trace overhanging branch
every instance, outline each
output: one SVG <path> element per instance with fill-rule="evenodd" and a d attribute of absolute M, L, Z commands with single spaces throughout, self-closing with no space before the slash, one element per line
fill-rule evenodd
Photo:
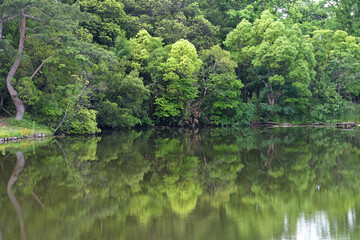
<path fill-rule="evenodd" d="M 28 18 L 38 21 L 41 21 L 41 19 L 33 16 L 30 14 L 26 14 L 24 15 L 27 19 Z"/>
<path fill-rule="evenodd" d="M 31 76 L 30 79 L 32 80 L 35 76 L 40 70 L 48 61 L 49 60 L 57 55 L 53 55 L 44 60 L 34 72 Z"/>

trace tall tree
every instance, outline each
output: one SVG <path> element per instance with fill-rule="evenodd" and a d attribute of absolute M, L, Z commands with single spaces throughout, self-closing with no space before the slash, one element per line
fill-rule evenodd
<path fill-rule="evenodd" d="M 359 75 L 360 69 L 360 47 L 355 37 L 348 35 L 345 31 L 320 30 L 313 32 L 313 37 L 309 40 L 314 47 L 315 58 L 317 62 L 316 71 L 316 78 L 309 87 L 313 95 L 311 111 L 312 118 L 323 121 L 330 117 L 334 117 L 344 110 L 345 100 L 354 102 L 359 99 L 360 91 Z"/>
<path fill-rule="evenodd" d="M 26 8 L 21 10 L 20 17 L 21 21 L 20 22 L 20 36 L 18 48 L 18 54 L 15 59 L 10 69 L 6 78 L 6 83 L 8 91 L 15 106 L 16 110 L 16 119 L 20 120 L 23 119 L 25 111 L 25 106 L 23 102 L 20 98 L 18 93 L 13 86 L 11 82 L 17 70 L 20 65 L 21 57 L 21 55 L 24 49 L 24 45 L 26 28 L 26 19 L 32 17 L 33 16 L 25 14 Z"/>
<path fill-rule="evenodd" d="M 300 98 L 308 98 L 311 94 L 308 89 L 309 84 L 314 77 L 314 72 L 315 60 L 312 51 L 311 45 L 307 44 L 298 26 L 286 27 L 283 23 L 274 20 L 274 16 L 268 11 L 264 11 L 259 19 L 252 24 L 245 20 L 242 21 L 233 32 L 229 33 L 225 42 L 226 46 L 234 52 L 239 65 L 243 65 L 243 71 L 252 74 L 251 81 L 262 82 L 263 88 L 270 109 L 270 113 L 273 113 L 273 108 L 277 103 L 282 94 L 284 86 L 288 85 L 297 90 L 297 96 L 287 100 L 296 102 Z"/>
<path fill-rule="evenodd" d="M 195 75 L 200 69 L 202 62 L 198 57 L 196 49 L 188 40 L 180 40 L 172 46 L 169 55 L 169 57 L 164 64 L 165 68 L 164 79 L 166 82 L 165 90 L 163 94 L 158 96 L 155 101 L 156 107 L 155 115 L 163 120 L 166 119 L 174 121 L 173 124 L 187 124 L 191 123 L 191 117 L 190 106 L 192 101 L 197 97 L 198 93 Z"/>
<path fill-rule="evenodd" d="M 241 88 L 244 86 L 241 81 L 237 77 L 235 71 L 237 65 L 234 61 L 230 59 L 230 52 L 221 49 L 221 48 L 218 44 L 210 49 L 201 51 L 200 57 L 203 62 L 202 68 L 200 74 L 200 81 L 199 85 L 201 86 L 200 91 L 201 91 L 197 107 L 204 109 L 204 116 L 206 123 L 221 124 L 226 125 L 229 119 L 235 121 L 234 116 L 240 103 L 240 98 Z"/>
<path fill-rule="evenodd" d="M 16 2 L 12 2 L 9 6 L 12 11 L 9 11 L 8 8 L 1 8 L 2 11 L 0 15 L 5 16 L 7 12 L 11 12 L 14 19 L 20 21 L 20 31 L 17 54 L 9 71 L 6 78 L 6 82 L 7 88 L 16 109 L 16 119 L 23 119 L 25 111 L 25 106 L 23 101 L 20 97 L 18 92 L 14 87 L 12 81 L 20 65 L 21 61 L 25 54 L 25 42 L 26 34 L 28 29 L 27 25 L 27 21 L 31 21 L 31 25 L 32 29 L 31 34 L 32 37 L 44 37 L 63 44 L 69 39 L 69 33 L 72 33 L 78 25 L 77 19 L 82 16 L 77 5 L 71 6 L 63 4 L 59 2 L 54 3 L 48 0 L 34 1 L 30 0 L 28 1 L 20 1 L 19 6 Z M 31 80 L 39 70 L 43 67 L 46 62 L 46 60 L 38 66 L 30 78 Z"/>

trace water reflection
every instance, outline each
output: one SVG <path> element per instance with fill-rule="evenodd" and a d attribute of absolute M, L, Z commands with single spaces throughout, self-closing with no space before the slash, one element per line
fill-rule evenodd
<path fill-rule="evenodd" d="M 330 223 L 328 218 L 326 212 L 322 211 L 314 213 L 314 214 L 307 217 L 303 214 L 297 219 L 296 238 L 297 239 L 329 239 L 331 238 L 330 229 Z"/>
<path fill-rule="evenodd" d="M 15 167 L 8 182 L 7 187 L 7 193 L 12 203 L 16 210 L 16 213 L 19 219 L 20 227 L 20 232 L 21 238 L 22 240 L 26 240 L 26 236 L 25 225 L 22 212 L 21 207 L 12 190 L 12 188 L 14 184 L 18 179 L 19 175 L 23 170 L 24 169 L 25 161 L 24 154 L 21 152 L 16 152 L 17 160 Z"/>
<path fill-rule="evenodd" d="M 11 179 L 9 196 L 17 197 L 21 203 L 20 215 L 13 200 L 5 199 L 4 192 L 0 192 L 1 215 L 0 222 L 4 239 L 18 239 L 14 215 L 19 216 L 21 233 L 26 231 L 28 239 L 340 239 L 359 239 L 360 230 L 357 218 L 359 210 L 358 203 L 360 199 L 359 180 L 360 134 L 356 131 L 343 132 L 335 129 L 307 129 L 281 129 L 243 130 L 223 129 L 148 131 L 105 134 L 97 137 L 77 137 L 54 139 L 36 146 L 6 147 L 4 156 L 0 160 L 4 170 L 0 180 L 0 189 L 6 189 L 7 179 Z M 15 157 L 21 148 L 23 156 Z M 12 164 L 16 160 L 15 169 Z M 12 211 L 14 203 L 16 211 Z"/>
<path fill-rule="evenodd" d="M 303 213 L 298 217 L 296 225 L 296 230 L 294 234 L 288 231 L 287 221 L 287 217 L 285 217 L 284 226 L 284 234 L 281 239 L 310 239 L 314 240 L 329 239 L 352 239 L 350 234 L 354 229 L 354 224 L 357 218 L 353 215 L 355 210 L 348 209 L 349 227 L 349 232 L 338 232 L 336 227 L 336 223 L 331 223 L 328 216 L 328 212 L 323 211 L 319 211 L 309 215 L 306 215 Z"/>

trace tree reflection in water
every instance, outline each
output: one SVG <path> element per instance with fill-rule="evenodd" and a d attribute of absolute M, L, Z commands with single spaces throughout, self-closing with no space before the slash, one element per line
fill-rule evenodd
<path fill-rule="evenodd" d="M 256 130 L 212 129 L 208 130 L 180 130 L 133 132 L 105 135 L 101 137 L 75 137 L 53 140 L 45 147 L 37 147 L 36 155 L 26 154 L 27 164 L 20 177 L 21 161 L 17 163 L 12 178 L 17 178 L 16 195 L 23 200 L 22 206 L 29 239 L 49 238 L 66 239 L 208 239 L 298 239 L 310 237 L 334 239 L 338 236 L 359 240 L 360 235 L 357 217 L 360 210 L 357 205 L 360 200 L 360 181 L 357 177 L 360 172 L 360 137 L 357 131 L 345 132 L 333 129 L 266 129 Z M 310 231 L 309 235 L 301 235 L 301 231 Z M 5 239 L 9 225 L 3 231 Z M 316 185 L 321 185 L 320 191 L 316 191 Z M 45 212 L 40 207 L 47 207 Z M 35 192 L 41 196 L 42 202 Z"/>
<path fill-rule="evenodd" d="M 20 205 L 13 192 L 12 193 L 12 188 L 14 184 L 18 179 L 20 173 L 24 170 L 25 160 L 23 152 L 16 152 L 17 160 L 16 164 L 7 185 L 7 193 L 14 207 L 15 207 L 16 213 L 19 219 L 20 227 L 20 232 L 21 238 L 22 240 L 26 240 L 26 234 L 25 225 L 22 213 L 22 210 Z"/>

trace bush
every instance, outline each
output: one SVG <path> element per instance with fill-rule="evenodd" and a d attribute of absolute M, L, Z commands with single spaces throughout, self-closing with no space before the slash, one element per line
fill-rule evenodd
<path fill-rule="evenodd" d="M 211 117 L 211 121 L 213 124 L 225 126 L 231 126 L 235 127 L 249 125 L 254 118 L 255 116 L 255 106 L 251 103 L 246 103 L 240 102 L 234 111 L 230 112 L 226 115 L 218 116 L 213 116 Z"/>
<path fill-rule="evenodd" d="M 328 103 L 320 104 L 316 105 L 312 108 L 310 116 L 312 121 L 326 122 L 330 122 L 334 120 L 339 117 L 340 113 L 340 111 L 342 111 L 346 108 L 347 102 L 343 101 L 335 103 Z"/>
<path fill-rule="evenodd" d="M 64 130 L 70 134 L 92 134 L 100 132 L 100 130 L 97 126 L 96 118 L 97 112 L 98 111 L 87 109 L 79 109 L 81 110 L 77 111 L 73 117 L 68 119 L 64 125 L 63 131 Z"/>
<path fill-rule="evenodd" d="M 129 109 L 124 108 L 120 108 L 117 103 L 113 103 L 107 100 L 100 104 L 98 116 L 97 118 L 100 126 L 106 127 L 117 128 L 124 128 L 133 127 L 142 123 L 141 120 L 134 116 L 133 115 L 131 110 Z"/>

